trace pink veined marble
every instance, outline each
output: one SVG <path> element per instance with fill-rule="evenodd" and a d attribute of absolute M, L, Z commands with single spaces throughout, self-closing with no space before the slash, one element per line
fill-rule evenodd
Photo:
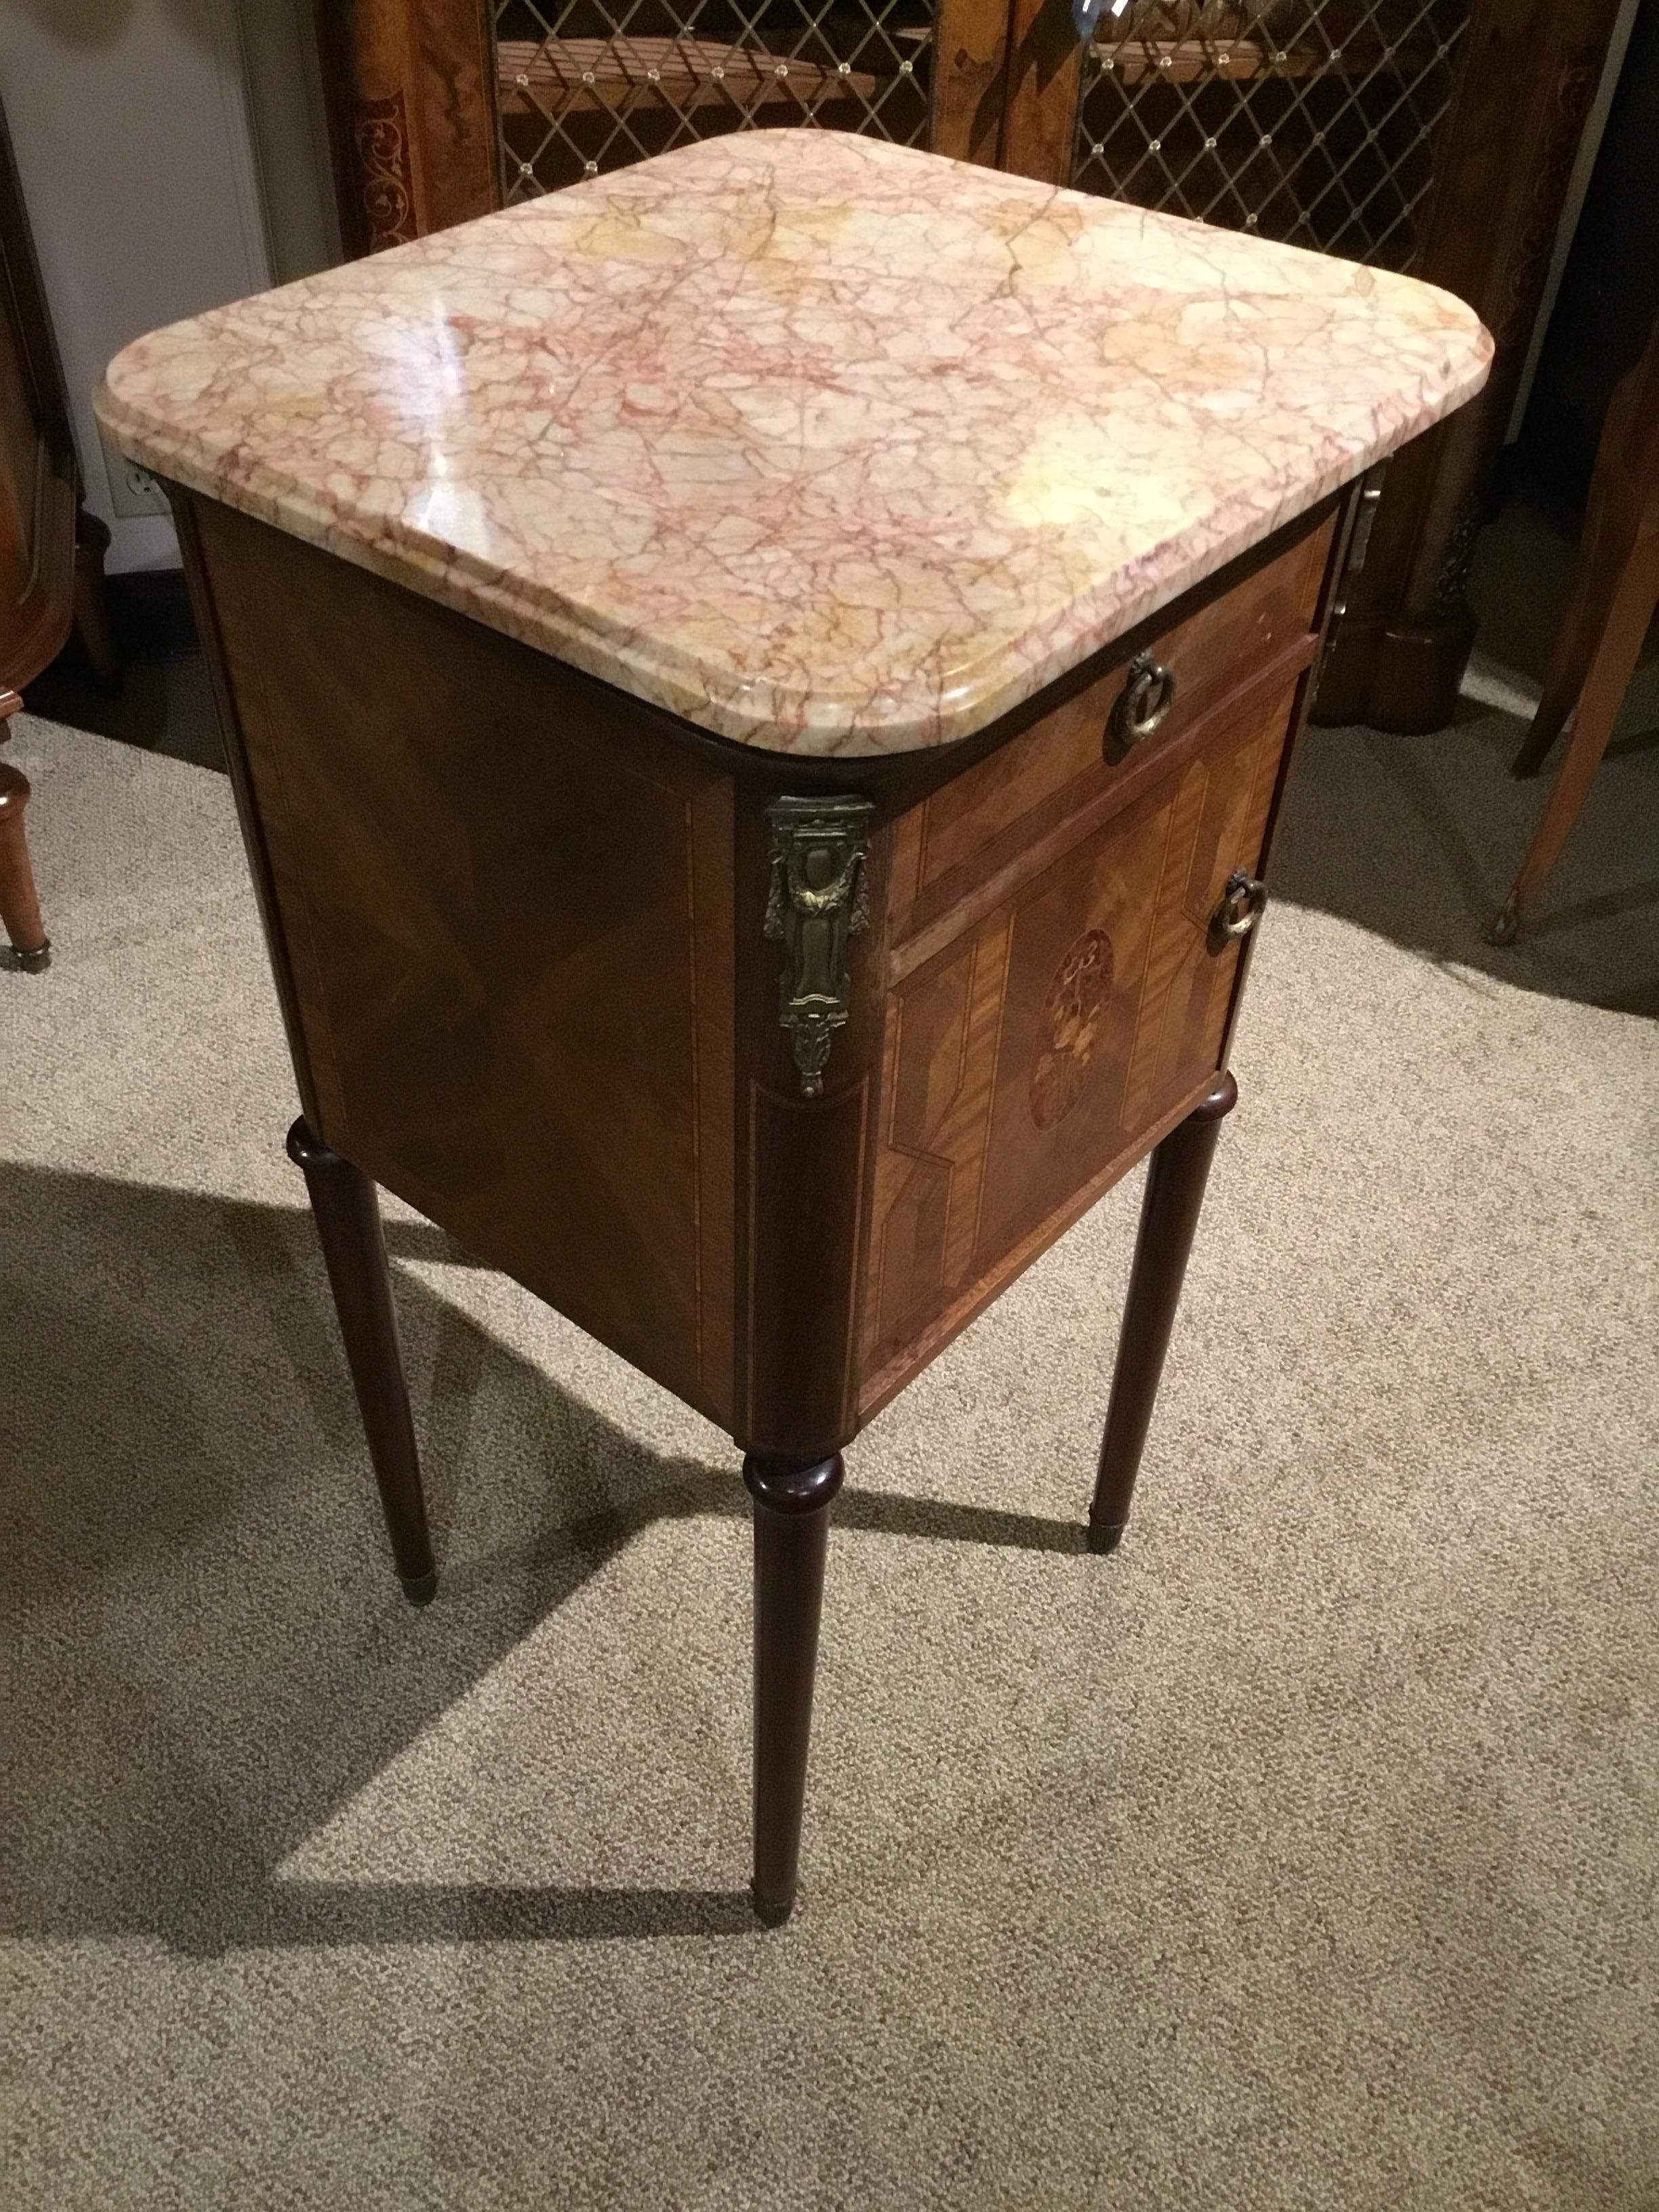
<path fill-rule="evenodd" d="M 878 754 L 948 743 L 982 726 L 1469 398 L 1486 380 L 1492 341 L 1465 305 L 1422 283 L 866 139 L 797 129 L 709 141 L 162 331 L 128 347 L 111 366 L 99 412 L 118 446 L 143 465 L 428 594 L 730 739 L 799 754 Z"/>

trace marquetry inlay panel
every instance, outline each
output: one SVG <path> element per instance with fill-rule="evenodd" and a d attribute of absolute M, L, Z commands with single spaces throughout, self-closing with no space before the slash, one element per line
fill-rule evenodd
<path fill-rule="evenodd" d="M 1217 1063 L 1230 1005 L 1238 946 L 1212 933 L 1211 921 L 1230 872 L 1258 865 L 1294 694 L 1294 678 L 1259 687 L 1191 747 L 1178 749 L 1169 773 L 1078 840 L 1020 882 L 987 914 L 969 902 L 962 934 L 894 984 L 889 996 L 865 1324 L 865 1374 L 880 1377 L 1096 1178 Z"/>
<path fill-rule="evenodd" d="M 1038 1048 L 1030 1070 L 1030 1105 L 1033 1121 L 1041 1129 L 1051 1128 L 1073 1109 L 1085 1091 L 1090 1068 L 1100 1043 L 1110 1002 L 1115 960 L 1110 939 L 1100 929 L 1085 930 L 1067 950 L 1045 997 L 1038 1024 Z"/>

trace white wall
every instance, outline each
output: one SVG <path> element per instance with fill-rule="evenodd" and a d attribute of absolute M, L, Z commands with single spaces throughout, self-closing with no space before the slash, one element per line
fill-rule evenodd
<path fill-rule="evenodd" d="M 275 278 L 285 283 L 339 261 L 343 257 L 311 0 L 240 0 L 240 20 L 249 107 Z"/>
<path fill-rule="evenodd" d="M 0 0 L 0 86 L 63 364 L 89 505 L 112 527 L 112 570 L 176 565 L 176 542 L 164 510 L 104 452 L 92 413 L 91 395 L 110 357 L 134 336 L 337 258 L 337 241 L 302 0 L 248 0 L 246 47 L 237 0 Z"/>

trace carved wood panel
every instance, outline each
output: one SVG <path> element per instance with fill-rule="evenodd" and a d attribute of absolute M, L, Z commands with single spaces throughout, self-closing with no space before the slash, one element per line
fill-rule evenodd
<path fill-rule="evenodd" d="M 865 1320 L 866 1404 L 889 1395 L 894 1365 L 926 1356 L 954 1310 L 977 1304 L 1016 1254 L 1152 1130 L 1218 1062 L 1237 961 L 1237 944 L 1213 939 L 1209 926 L 1229 872 L 1259 862 L 1296 684 L 1282 678 L 1257 688 L 1161 779 L 970 922 L 956 940 L 895 983 L 889 994 Z"/>

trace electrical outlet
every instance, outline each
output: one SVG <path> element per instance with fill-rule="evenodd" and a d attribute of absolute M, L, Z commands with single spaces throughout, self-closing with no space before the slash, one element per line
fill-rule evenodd
<path fill-rule="evenodd" d="M 155 477 L 146 470 L 121 455 L 105 435 L 102 444 L 113 513 L 118 518 L 131 519 L 149 516 L 166 516 L 169 512 L 167 501 Z"/>

